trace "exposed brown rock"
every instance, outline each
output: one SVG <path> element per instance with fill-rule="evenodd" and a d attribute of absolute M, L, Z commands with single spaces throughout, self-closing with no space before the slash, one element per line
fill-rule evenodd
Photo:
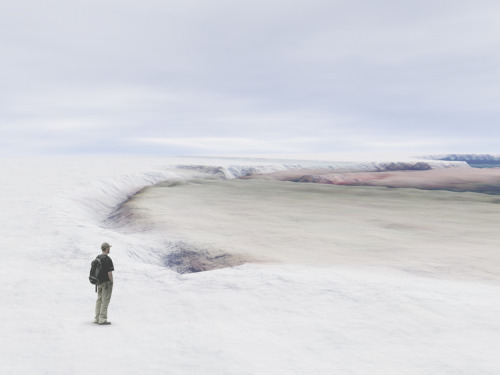
<path fill-rule="evenodd" d="M 167 254 L 164 259 L 165 266 L 173 269 L 180 274 L 202 272 L 222 268 L 231 267 L 244 264 L 247 260 L 240 255 L 225 253 L 221 252 L 215 253 L 204 250 L 196 249 L 195 247 L 184 244 L 180 244 L 177 249 Z"/>

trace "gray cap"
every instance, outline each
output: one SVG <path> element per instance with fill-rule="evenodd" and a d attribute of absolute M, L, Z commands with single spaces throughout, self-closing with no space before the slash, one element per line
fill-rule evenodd
<path fill-rule="evenodd" d="M 103 251 L 104 251 L 112 246 L 109 243 L 105 242 L 103 244 L 102 242 L 101 249 Z"/>

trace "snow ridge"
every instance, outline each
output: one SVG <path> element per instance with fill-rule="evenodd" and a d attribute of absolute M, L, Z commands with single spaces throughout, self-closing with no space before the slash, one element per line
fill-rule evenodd
<path fill-rule="evenodd" d="M 468 167 L 467 163 L 459 161 L 446 161 L 436 160 L 416 161 L 409 160 L 405 161 L 367 162 L 315 162 L 313 163 L 304 161 L 296 164 L 282 163 L 263 165 L 231 165 L 209 164 L 192 164 L 178 165 L 177 167 L 181 169 L 191 170 L 218 177 L 222 179 L 228 179 L 244 177 L 259 174 L 270 173 L 285 170 L 312 169 L 330 169 L 333 171 L 358 172 L 404 170 L 421 170 Z"/>

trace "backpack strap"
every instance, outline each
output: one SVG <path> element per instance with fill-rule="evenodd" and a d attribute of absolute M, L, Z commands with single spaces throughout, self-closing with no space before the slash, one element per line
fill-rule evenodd
<path fill-rule="evenodd" d="M 100 263 L 102 263 L 102 259 L 107 256 L 105 254 L 104 257 L 102 255 L 104 254 L 101 254 L 97 256 L 96 259 L 96 260 L 98 259 Z M 95 293 L 99 292 L 98 291 L 98 284 L 99 283 L 95 284 Z"/>

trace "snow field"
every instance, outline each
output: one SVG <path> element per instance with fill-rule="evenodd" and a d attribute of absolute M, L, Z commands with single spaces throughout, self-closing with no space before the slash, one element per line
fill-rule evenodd
<path fill-rule="evenodd" d="M 157 264 L 163 245 L 162 237 L 146 233 L 124 233 L 110 228 L 102 222 L 119 203 L 143 187 L 175 175 L 168 160 L 73 159 L 2 161 L 0 233 L 3 264 L 0 318 L 1 373 L 42 374 L 86 374 L 98 367 L 104 372 L 114 374 L 438 374 L 495 374 L 500 366 L 496 348 L 500 331 L 499 285 L 461 280 L 442 280 L 383 269 L 356 267 L 317 267 L 281 264 L 252 264 L 195 274 L 179 275 Z M 115 286 L 109 312 L 112 326 L 102 327 L 92 324 L 95 294 L 87 279 L 90 263 L 104 240 L 113 244 L 111 255 L 115 264 Z"/>

